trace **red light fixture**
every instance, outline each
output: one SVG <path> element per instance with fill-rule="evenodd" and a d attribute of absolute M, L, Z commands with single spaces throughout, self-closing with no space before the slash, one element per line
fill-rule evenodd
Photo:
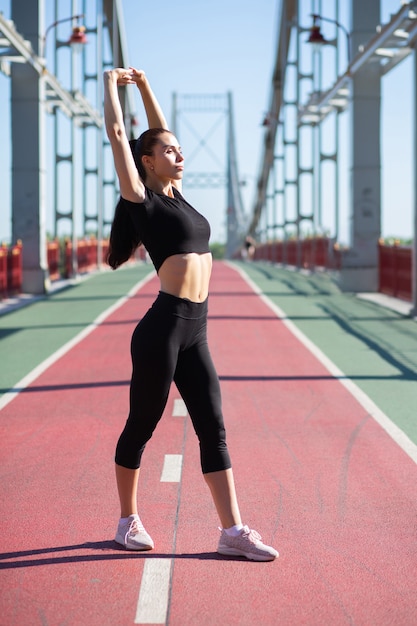
<path fill-rule="evenodd" d="M 71 45 L 76 49 L 80 49 L 87 43 L 86 30 L 85 26 L 75 25 L 72 29 L 72 33 L 68 41 L 64 44 L 59 45 Z M 55 21 L 47 28 L 44 35 L 41 40 L 40 52 L 40 56 L 45 60 L 46 56 L 46 46 L 47 36 L 49 32 L 57 26 L 57 25 L 68 21 L 81 19 L 85 17 L 83 13 L 78 15 L 75 15 Z"/>
<path fill-rule="evenodd" d="M 314 45 L 319 45 L 317 46 L 323 45 L 327 43 L 327 40 L 326 40 L 321 32 L 320 27 L 317 25 L 313 24 L 313 25 L 310 30 L 310 34 L 307 43 L 310 43 Z"/>
<path fill-rule="evenodd" d="M 347 57 L 348 65 L 350 65 L 351 57 L 351 49 L 350 34 L 342 24 L 336 20 L 324 17 L 317 14 L 312 14 L 313 24 L 310 28 L 310 34 L 306 42 L 312 44 L 317 51 L 323 45 L 330 44 L 337 45 L 337 40 L 327 40 L 323 35 L 318 24 L 319 21 L 325 21 L 334 24 L 335 26 L 343 31 L 346 37 L 347 47 Z"/>
<path fill-rule="evenodd" d="M 67 43 L 72 46 L 80 47 L 89 42 L 85 33 L 86 29 L 84 26 L 74 26 L 72 30 L 72 34 Z"/>
<path fill-rule="evenodd" d="M 314 44 L 312 45 L 317 49 L 321 46 L 329 43 L 325 38 L 322 33 L 320 27 L 317 23 L 320 19 L 320 16 L 316 14 L 313 14 L 313 24 L 310 29 L 310 34 L 308 39 L 306 43 Z"/>

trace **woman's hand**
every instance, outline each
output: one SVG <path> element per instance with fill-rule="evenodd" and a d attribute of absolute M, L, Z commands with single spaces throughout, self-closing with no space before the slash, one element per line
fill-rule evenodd
<path fill-rule="evenodd" d="M 162 110 L 151 88 L 148 80 L 143 70 L 139 70 L 133 67 L 129 67 L 129 76 L 139 89 L 148 120 L 149 128 L 168 128 L 167 122 Z"/>
<path fill-rule="evenodd" d="M 119 85 L 137 84 L 133 78 L 131 69 L 121 68 L 115 68 L 110 70 L 106 70 L 103 76 L 109 80 L 114 80 L 118 86 Z"/>
<path fill-rule="evenodd" d="M 147 79 L 144 71 L 131 67 L 129 67 L 129 70 L 132 81 L 136 84 L 139 89 L 147 84 Z"/>

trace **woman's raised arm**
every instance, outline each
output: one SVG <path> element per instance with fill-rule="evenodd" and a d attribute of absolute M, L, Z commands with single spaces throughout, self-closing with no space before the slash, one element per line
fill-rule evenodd
<path fill-rule="evenodd" d="M 149 128 L 160 128 L 168 130 L 169 129 L 167 121 L 156 97 L 151 88 L 144 71 L 130 67 L 129 70 L 130 70 L 132 79 L 136 84 L 140 92 L 147 118 Z M 174 179 L 172 181 L 172 185 L 182 192 L 182 181 Z"/>
<path fill-rule="evenodd" d="M 160 128 L 168 130 L 168 125 L 163 112 L 152 90 L 144 72 L 140 70 L 130 67 L 132 81 L 134 81 L 139 89 L 147 117 L 149 128 Z"/>
<path fill-rule="evenodd" d="M 122 109 L 119 98 L 118 91 L 118 86 L 133 84 L 137 83 L 132 78 L 132 71 L 121 68 L 109 70 L 104 72 L 104 113 L 106 130 L 112 150 L 116 170 L 119 181 L 121 194 L 124 198 L 133 202 L 143 202 L 145 195 L 145 188 L 140 178 L 131 150 L 124 123 Z"/>

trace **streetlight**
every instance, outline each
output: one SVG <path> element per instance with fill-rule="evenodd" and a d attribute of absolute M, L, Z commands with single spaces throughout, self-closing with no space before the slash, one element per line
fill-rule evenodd
<path fill-rule="evenodd" d="M 322 21 L 326 21 L 332 23 L 342 30 L 345 34 L 347 39 L 347 55 L 348 65 L 350 65 L 351 59 L 351 51 L 350 34 L 347 30 L 341 23 L 334 19 L 324 17 L 318 14 L 312 14 L 311 16 L 313 19 L 313 24 L 310 29 L 310 34 L 307 43 L 310 43 L 317 47 L 328 44 L 335 44 L 334 40 L 326 40 L 321 32 L 320 27 L 316 22 Z"/>
<path fill-rule="evenodd" d="M 57 42 L 57 46 L 69 45 L 72 49 L 71 76 L 71 90 L 73 96 L 76 100 L 77 94 L 75 87 L 75 61 L 74 56 L 87 42 L 86 31 L 85 27 L 78 24 L 78 20 L 84 18 L 84 14 L 71 15 L 72 16 L 54 21 L 46 30 L 41 40 L 41 48 L 40 53 L 44 75 L 48 74 L 47 70 L 46 53 L 46 43 L 48 34 L 59 24 L 70 21 L 76 21 L 73 26 L 71 35 L 66 42 Z M 72 257 L 71 261 L 72 273 L 75 277 L 78 272 L 77 243 L 76 226 L 75 185 L 75 178 L 73 156 L 75 149 L 76 136 L 75 131 L 75 117 L 72 115 L 71 124 L 71 155 L 69 159 L 71 162 L 71 211 L 66 215 L 72 222 Z M 57 132 L 56 120 L 55 116 L 55 132 Z"/>
<path fill-rule="evenodd" d="M 84 26 L 76 25 L 72 27 L 72 33 L 65 45 L 71 45 L 75 50 L 80 49 L 88 42 L 85 32 L 86 30 Z M 61 23 L 73 20 L 76 20 L 84 18 L 84 14 L 75 15 L 55 21 L 47 28 L 43 37 L 41 41 L 41 50 L 40 57 L 45 58 L 47 36 L 51 30 Z"/>
<path fill-rule="evenodd" d="M 71 35 L 67 43 L 75 50 L 80 50 L 88 41 L 87 37 L 85 33 L 86 29 L 85 26 L 73 26 Z"/>

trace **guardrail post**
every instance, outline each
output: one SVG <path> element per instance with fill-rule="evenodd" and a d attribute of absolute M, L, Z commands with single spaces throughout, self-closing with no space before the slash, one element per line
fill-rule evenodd
<path fill-rule="evenodd" d="M 20 293 L 22 289 L 22 282 L 23 278 L 22 273 L 22 244 L 19 240 L 16 245 L 9 248 L 7 255 L 7 287 L 8 295 L 14 295 Z"/>
<path fill-rule="evenodd" d="M 1 245 L 0 248 L 0 298 L 6 298 L 8 294 L 7 287 L 8 287 L 7 282 L 8 284 L 7 277 L 7 258 L 8 250 L 5 245 Z"/>
<path fill-rule="evenodd" d="M 47 243 L 47 256 L 49 273 L 49 277 L 51 281 L 57 280 L 60 278 L 59 267 L 59 241 L 60 240 L 56 239 Z"/>

